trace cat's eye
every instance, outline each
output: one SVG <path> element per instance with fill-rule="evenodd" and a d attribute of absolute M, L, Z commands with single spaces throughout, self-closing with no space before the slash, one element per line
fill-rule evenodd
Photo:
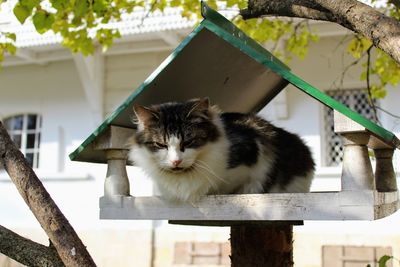
<path fill-rule="evenodd" d="M 153 145 L 158 148 L 162 149 L 167 148 L 167 145 L 166 145 L 162 143 L 157 142 L 153 142 Z"/>
<path fill-rule="evenodd" d="M 157 149 L 166 149 L 167 147 L 168 146 L 164 144 L 159 142 L 146 142 L 146 146 L 147 145 Z"/>
<path fill-rule="evenodd" d="M 199 145 L 201 142 L 202 144 L 203 139 L 201 138 L 191 138 L 193 139 L 189 139 L 183 142 L 183 147 L 195 147 Z"/>
<path fill-rule="evenodd" d="M 194 141 L 196 139 L 191 139 L 183 142 L 183 147 L 187 147 L 191 145 Z"/>

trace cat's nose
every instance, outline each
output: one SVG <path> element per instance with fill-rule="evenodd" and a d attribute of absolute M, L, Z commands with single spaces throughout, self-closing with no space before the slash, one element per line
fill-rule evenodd
<path fill-rule="evenodd" d="M 179 160 L 175 160 L 171 161 L 171 162 L 174 167 L 178 167 L 179 165 L 182 161 L 181 159 L 177 159 Z"/>

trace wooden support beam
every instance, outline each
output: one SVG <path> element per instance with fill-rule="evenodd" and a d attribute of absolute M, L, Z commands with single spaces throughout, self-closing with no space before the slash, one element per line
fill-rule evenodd
<path fill-rule="evenodd" d="M 342 191 L 369 190 L 374 190 L 375 186 L 374 177 L 367 146 L 371 135 L 367 129 L 349 118 L 334 110 L 334 128 L 335 132 L 341 134 L 344 140 L 343 162 L 341 180 Z"/>
<path fill-rule="evenodd" d="M 120 196 L 130 196 L 130 188 L 129 181 L 126 170 L 126 163 L 128 150 L 117 150 L 111 149 L 106 151 L 107 157 L 107 164 L 108 164 L 106 177 L 104 185 L 104 193 L 105 197 Z"/>
<path fill-rule="evenodd" d="M 125 150 L 129 149 L 129 139 L 134 136 L 135 132 L 134 129 L 122 127 L 112 125 L 106 130 L 95 140 L 93 145 L 95 150 L 105 150 L 110 149 L 117 150 L 115 149 Z"/>
<path fill-rule="evenodd" d="M 344 143 L 343 160 L 341 180 L 341 189 L 342 191 L 346 190 L 350 191 L 361 190 L 374 190 L 375 186 L 374 177 L 372 167 L 369 156 L 368 151 L 367 145 L 370 137 L 369 133 L 365 132 L 361 132 L 357 133 L 341 133 L 344 138 Z"/>
<path fill-rule="evenodd" d="M 390 192 L 397 191 L 397 187 L 396 174 L 395 174 L 392 161 L 393 161 L 393 157 L 394 149 L 375 149 L 374 152 L 376 160 L 375 178 L 376 188 L 379 192 Z"/>
<path fill-rule="evenodd" d="M 83 87 L 86 98 L 88 102 L 94 118 L 95 124 L 97 125 L 101 123 L 103 118 L 103 97 L 104 93 L 103 90 L 104 68 L 104 60 L 100 50 L 97 49 L 95 53 L 91 56 L 84 57 L 83 55 L 79 54 L 73 54 L 73 58 Z"/>
<path fill-rule="evenodd" d="M 95 151 L 103 151 L 106 153 L 107 163 L 107 172 L 104 187 L 104 194 L 107 199 L 110 199 L 114 196 L 130 196 L 130 188 L 129 181 L 126 170 L 127 158 L 129 147 L 128 140 L 134 133 L 133 129 L 115 126 L 111 126 L 101 134 L 93 144 Z"/>

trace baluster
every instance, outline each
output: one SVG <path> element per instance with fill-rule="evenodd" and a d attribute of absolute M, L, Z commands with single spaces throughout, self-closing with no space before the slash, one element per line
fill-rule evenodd
<path fill-rule="evenodd" d="M 397 184 L 396 177 L 393 166 L 392 161 L 394 150 L 394 148 L 388 148 L 386 149 L 374 149 L 376 160 L 375 180 L 376 186 L 377 191 L 382 192 L 390 192 L 397 191 Z"/>
<path fill-rule="evenodd" d="M 129 181 L 126 170 L 127 157 L 128 153 L 128 139 L 133 136 L 135 130 L 111 125 L 96 141 L 94 144 L 94 149 L 102 151 L 106 155 L 108 167 L 104 186 L 104 193 L 106 197 L 110 198 L 113 196 L 130 196 L 130 188 Z"/>
<path fill-rule="evenodd" d="M 367 145 L 370 139 L 370 133 L 364 127 L 338 112 L 334 110 L 334 128 L 335 132 L 341 134 L 344 140 L 344 150 L 342 172 L 341 179 L 342 191 L 361 190 L 374 190 L 375 186 L 374 177 L 370 159 L 368 153 L 368 149 Z"/>

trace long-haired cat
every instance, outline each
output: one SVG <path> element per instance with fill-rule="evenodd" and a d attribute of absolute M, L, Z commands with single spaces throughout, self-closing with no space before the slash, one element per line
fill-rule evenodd
<path fill-rule="evenodd" d="M 130 160 L 143 169 L 153 180 L 164 198 L 175 201 L 192 202 L 207 194 L 257 193 L 272 192 L 305 192 L 309 190 L 314 171 L 314 163 L 309 149 L 297 135 L 288 132 L 255 115 L 236 113 L 222 113 L 214 106 L 210 106 L 208 98 L 191 100 L 181 103 L 172 102 L 146 107 L 135 105 L 134 111 L 138 120 L 138 128 L 129 155 Z"/>

